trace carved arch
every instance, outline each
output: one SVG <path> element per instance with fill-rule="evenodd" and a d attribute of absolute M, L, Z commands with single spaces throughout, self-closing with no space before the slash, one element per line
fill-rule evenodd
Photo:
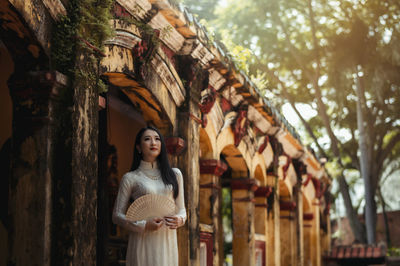
<path fill-rule="evenodd" d="M 170 96 L 166 87 L 159 75 L 154 71 L 148 71 L 142 75 L 146 78 L 139 77 L 135 68 L 133 48 L 140 42 L 140 34 L 138 29 L 135 25 L 119 20 L 113 20 L 113 26 L 116 33 L 115 37 L 105 42 L 105 52 L 106 56 L 101 63 L 101 74 L 110 84 L 120 89 L 129 99 L 133 105 L 142 112 L 145 121 L 153 124 L 165 132 L 169 126 L 176 127 L 176 105 L 174 101 Z"/>

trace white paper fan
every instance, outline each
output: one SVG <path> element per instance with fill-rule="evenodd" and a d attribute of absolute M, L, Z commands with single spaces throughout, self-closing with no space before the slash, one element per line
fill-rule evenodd
<path fill-rule="evenodd" d="M 151 218 L 158 217 L 163 218 L 161 217 L 172 215 L 175 213 L 175 202 L 168 197 L 162 195 L 154 194 L 148 194 L 138 198 L 131 204 L 126 213 L 126 218 L 132 221 L 146 220 Z"/>

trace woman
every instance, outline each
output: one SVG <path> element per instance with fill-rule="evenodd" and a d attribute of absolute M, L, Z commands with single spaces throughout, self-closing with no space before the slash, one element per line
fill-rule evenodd
<path fill-rule="evenodd" d="M 134 156 L 131 171 L 125 174 L 121 180 L 117 197 L 114 207 L 113 216 L 113 222 L 121 226 L 130 232 L 126 260 L 126 265 L 143 266 L 150 265 L 159 266 L 166 265 L 171 266 L 178 265 L 178 254 L 176 229 L 184 224 L 186 219 L 186 212 L 184 204 L 183 178 L 179 169 L 170 167 L 167 155 L 165 143 L 162 136 L 157 129 L 151 127 L 141 128 L 136 137 L 134 151 Z M 131 198 L 134 200 L 147 194 L 159 194 L 167 196 L 174 200 L 177 208 L 176 214 L 171 216 L 161 217 L 157 217 L 149 220 L 131 221 L 127 219 L 125 215 Z"/>

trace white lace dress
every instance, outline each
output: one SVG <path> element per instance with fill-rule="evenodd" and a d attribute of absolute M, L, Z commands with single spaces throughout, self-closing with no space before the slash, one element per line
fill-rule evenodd
<path fill-rule="evenodd" d="M 134 200 L 146 194 L 160 194 L 173 198 L 172 186 L 165 186 L 161 178 L 160 172 L 156 163 L 151 164 L 147 162 L 141 161 L 139 168 L 132 172 L 126 173 L 121 180 L 117 197 L 115 203 L 113 213 L 113 222 L 118 225 L 124 228 L 130 232 L 126 258 L 126 266 L 173 266 L 178 265 L 178 250 L 176 229 L 170 229 L 164 225 L 158 231 L 145 231 L 146 220 L 132 222 L 126 219 L 125 214 L 130 202 L 130 197 Z M 186 219 L 186 210 L 184 204 L 183 180 L 182 175 L 179 169 L 173 168 L 177 178 L 179 190 L 178 197 L 174 200 L 177 207 L 176 216 L 182 217 L 184 222 Z"/>

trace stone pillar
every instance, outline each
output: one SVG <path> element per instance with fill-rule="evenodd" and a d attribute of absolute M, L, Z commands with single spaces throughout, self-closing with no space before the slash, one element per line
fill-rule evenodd
<path fill-rule="evenodd" d="M 73 89 L 72 104 L 73 102 L 72 121 L 72 139 L 71 200 L 72 210 L 71 215 L 72 219 L 71 224 L 72 246 L 69 252 L 73 254 L 71 259 L 72 265 L 86 264 L 96 264 L 97 230 L 96 223 L 97 225 L 98 165 L 98 123 L 99 117 L 98 110 L 99 106 L 98 89 L 93 82 L 88 77 L 84 77 L 77 75 L 72 85 Z M 92 69 L 91 62 L 94 58 L 82 47 L 77 50 L 77 57 L 75 63 L 76 69 Z"/>
<path fill-rule="evenodd" d="M 275 243 L 274 216 L 273 208 L 274 202 L 271 207 L 271 212 L 270 210 L 267 214 L 267 232 L 268 230 L 266 241 L 267 254 L 266 259 L 266 265 L 268 266 L 272 266 L 276 265 L 275 262 Z"/>
<path fill-rule="evenodd" d="M 321 264 L 321 251 L 320 230 L 320 204 L 319 199 L 315 198 L 312 202 L 312 206 L 313 214 L 314 217 L 312 221 L 311 236 L 310 246 L 312 247 L 311 252 L 311 257 L 312 265 L 315 266 L 320 266 Z"/>
<path fill-rule="evenodd" d="M 301 190 L 301 182 L 298 182 L 295 187 L 294 190 L 294 194 L 295 200 L 297 207 L 294 212 L 295 218 L 295 223 L 296 253 L 294 257 L 293 256 L 294 262 L 293 266 L 294 265 L 303 266 L 304 264 L 304 238 L 303 217 L 303 196 Z"/>
<path fill-rule="evenodd" d="M 281 265 L 292 265 L 296 254 L 295 235 L 295 220 L 294 211 L 296 207 L 296 202 L 288 200 L 280 200 L 279 204 L 280 206 L 280 229 L 281 261 Z"/>
<path fill-rule="evenodd" d="M 234 178 L 231 183 L 232 193 L 232 211 L 233 233 L 233 241 L 232 245 L 233 259 L 233 265 L 238 266 L 247 265 L 251 266 L 255 265 L 255 243 L 254 232 L 255 234 L 254 225 L 254 192 L 257 188 L 255 179 L 245 178 Z"/>
<path fill-rule="evenodd" d="M 179 125 L 181 136 L 186 139 L 187 147 L 178 158 L 178 164 L 184 178 L 185 202 L 188 218 L 184 227 L 178 229 L 179 258 L 181 266 L 188 265 L 199 265 L 199 249 L 200 245 L 199 230 L 199 180 L 200 176 L 199 167 L 199 135 L 198 124 L 190 119 L 188 113 L 181 113 L 181 116 L 179 120 Z M 191 104 L 191 109 L 197 109 L 196 104 Z"/>
<path fill-rule="evenodd" d="M 280 266 L 281 264 L 281 242 L 280 237 L 281 231 L 280 229 L 282 225 L 281 226 L 280 214 L 281 216 L 280 209 L 279 198 L 279 194 L 278 189 L 274 195 L 274 204 L 273 208 L 274 218 L 274 224 L 273 228 L 274 232 L 274 262 L 276 266 Z"/>
<path fill-rule="evenodd" d="M 273 188 L 271 194 L 268 198 L 267 227 L 267 242 L 266 240 L 267 253 L 266 266 L 281 266 L 280 255 L 280 218 L 279 195 L 279 190 L 275 189 L 277 185 L 278 181 L 276 176 L 270 173 L 269 173 L 267 177 L 267 183 Z"/>
<path fill-rule="evenodd" d="M 306 213 L 304 215 L 303 213 L 303 218 L 304 238 L 304 265 L 309 266 L 307 265 L 312 265 L 311 255 L 312 249 L 314 247 L 309 246 L 311 245 L 311 236 L 312 226 L 314 216 L 313 213 Z"/>
<path fill-rule="evenodd" d="M 224 229 L 220 228 L 222 216 L 220 210 L 222 202 L 220 190 L 221 190 L 221 183 L 220 176 L 227 170 L 227 166 L 223 161 L 212 159 L 204 159 L 200 161 L 200 172 L 201 176 L 200 181 L 200 223 L 212 225 L 213 231 L 213 250 L 212 248 L 213 255 L 213 265 L 220 265 L 224 259 L 220 256 L 221 252 L 218 252 L 224 247 L 219 244 L 223 243 L 223 239 L 219 239 L 220 235 L 219 232 Z"/>
<path fill-rule="evenodd" d="M 198 102 L 200 101 L 198 92 L 202 90 L 203 86 L 203 82 L 207 74 L 205 71 L 197 69 L 196 79 L 192 78 L 192 73 L 183 76 L 189 80 L 190 87 L 187 87 L 187 93 L 185 102 L 177 116 L 179 132 L 180 136 L 185 140 L 187 144 L 185 149 L 178 158 L 178 166 L 182 172 L 184 178 L 185 202 L 188 218 L 185 225 L 178 230 L 178 245 L 180 257 L 179 260 L 179 265 L 184 266 L 190 265 L 193 266 L 199 265 L 200 237 L 200 231 L 199 226 L 200 222 L 199 215 L 199 194 L 200 190 L 199 186 L 200 176 L 199 164 L 200 148 L 199 124 L 191 117 L 200 117 L 200 112 Z M 196 71 L 197 66 L 186 65 L 186 70 Z"/>
<path fill-rule="evenodd" d="M 268 217 L 267 208 L 268 206 L 267 199 L 272 192 L 272 187 L 264 186 L 265 187 L 260 187 L 254 192 L 255 198 L 255 234 L 259 234 L 264 236 L 264 244 L 265 242 L 264 248 L 265 256 L 264 266 L 268 259 L 271 259 L 269 253 L 268 255 L 267 243 L 270 244 L 267 240 L 269 239 L 268 230 Z"/>
<path fill-rule="evenodd" d="M 8 83 L 13 102 L 13 122 L 11 168 L 11 176 L 9 196 L 10 233 L 9 265 L 51 265 L 51 237 L 53 186 L 54 179 L 53 166 L 53 145 L 55 141 L 55 130 L 54 121 L 57 117 L 54 112 L 60 89 L 66 86 L 66 77 L 57 72 L 47 71 L 20 73 L 13 74 Z"/>

